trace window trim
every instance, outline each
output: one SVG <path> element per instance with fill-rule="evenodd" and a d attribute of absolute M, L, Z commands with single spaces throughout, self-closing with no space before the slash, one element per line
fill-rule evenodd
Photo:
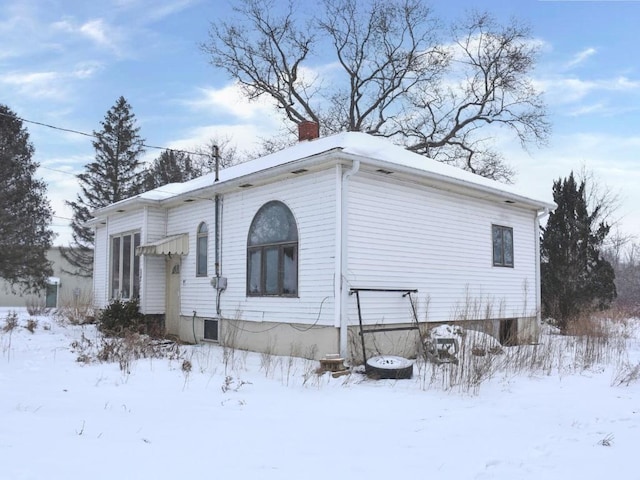
<path fill-rule="evenodd" d="M 141 282 L 141 271 L 140 258 L 136 253 L 136 248 L 141 245 L 141 235 L 140 231 L 129 231 L 110 236 L 109 245 L 110 252 L 109 273 L 109 298 L 112 300 L 123 300 L 127 301 L 140 296 Z M 129 257 L 129 296 L 123 296 L 124 274 L 124 260 L 125 237 L 131 237 Z M 118 256 L 117 260 L 118 290 L 118 294 L 115 295 L 114 283 L 115 277 L 114 267 L 116 266 L 114 262 L 114 241 L 118 239 Z"/>
<path fill-rule="evenodd" d="M 208 227 L 207 223 L 203 221 L 204 222 L 200 222 L 197 228 L 196 239 L 196 277 L 206 277 L 208 274 Z M 201 270 L 201 257 L 204 257 L 204 271 Z M 201 246 L 201 239 L 205 239 L 204 246 Z"/>
<path fill-rule="evenodd" d="M 247 297 L 274 297 L 297 298 L 299 289 L 299 241 L 298 226 L 291 210 L 287 205 L 280 201 L 274 200 L 262 205 L 257 211 L 253 218 L 248 231 L 247 239 L 246 262 L 246 293 Z M 274 204 L 280 204 L 289 211 L 296 231 L 295 240 L 291 240 L 253 245 L 250 245 L 250 239 L 256 220 L 262 211 L 268 206 Z M 275 293 L 266 293 L 267 269 L 266 265 L 267 259 L 265 252 L 276 248 L 278 253 L 277 268 L 277 288 Z M 294 260 L 293 264 L 295 279 L 292 293 L 284 293 L 285 265 L 285 252 L 288 248 L 292 248 Z M 258 292 L 252 292 L 250 288 L 251 278 L 251 257 L 257 252 L 259 252 L 260 258 L 259 277 L 258 281 L 260 286 Z"/>
<path fill-rule="evenodd" d="M 514 256 L 514 244 L 513 227 L 503 226 L 505 225 L 492 224 L 491 234 L 492 256 L 492 263 L 494 267 L 499 267 L 514 268 L 515 261 Z M 505 233 L 509 232 L 511 239 L 510 245 L 511 263 L 507 262 L 505 258 Z M 495 232 L 500 231 L 500 239 L 501 243 L 500 247 L 500 258 L 496 258 Z"/>

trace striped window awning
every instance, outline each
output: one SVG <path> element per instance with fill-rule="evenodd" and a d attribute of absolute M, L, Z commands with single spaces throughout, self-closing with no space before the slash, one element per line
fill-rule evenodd
<path fill-rule="evenodd" d="M 136 255 L 186 255 L 189 251 L 189 237 L 188 233 L 183 233 L 183 234 L 168 236 L 153 242 L 149 242 L 136 248 Z"/>

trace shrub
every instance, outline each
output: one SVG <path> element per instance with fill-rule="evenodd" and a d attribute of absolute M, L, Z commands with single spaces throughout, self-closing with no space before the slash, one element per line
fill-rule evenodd
<path fill-rule="evenodd" d="M 5 323 L 2 329 L 5 333 L 8 332 L 12 332 L 18 325 L 18 316 L 16 312 L 12 311 L 8 313 L 7 314 L 5 318 Z"/>
<path fill-rule="evenodd" d="M 37 328 L 38 324 L 37 320 L 31 319 L 30 318 L 27 322 L 26 327 L 25 327 L 30 333 L 34 333 L 36 328 Z"/>
<path fill-rule="evenodd" d="M 55 313 L 56 317 L 61 320 L 73 324 L 77 324 L 94 323 L 93 295 L 91 290 L 77 289 L 80 291 L 70 294 L 66 294 L 61 297 L 59 305 Z"/>
<path fill-rule="evenodd" d="M 123 336 L 129 332 L 145 333 L 146 329 L 145 316 L 139 312 L 139 300 L 136 298 L 128 301 L 114 300 L 102 311 L 98 317 L 98 326 L 101 332 L 108 335 L 117 336 Z"/>
<path fill-rule="evenodd" d="M 167 358 L 171 360 L 180 359 L 182 354 L 178 345 L 172 342 L 155 340 L 146 335 L 144 335 L 128 330 L 119 338 L 104 338 L 100 339 L 100 343 L 96 346 L 97 350 L 95 358 L 101 362 L 118 362 L 121 371 L 130 373 L 131 365 L 137 360 L 144 358 Z M 185 364 L 181 367 L 185 372 Z"/>
<path fill-rule="evenodd" d="M 25 303 L 27 311 L 30 316 L 38 316 L 47 314 L 49 310 L 46 306 L 46 302 L 44 298 L 31 297 L 27 299 Z"/>

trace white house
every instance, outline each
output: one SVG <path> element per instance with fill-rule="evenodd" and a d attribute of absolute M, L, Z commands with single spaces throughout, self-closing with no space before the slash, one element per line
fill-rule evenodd
<path fill-rule="evenodd" d="M 232 167 L 181 184 L 170 184 L 95 211 L 90 223 L 95 229 L 94 298 L 98 308 L 104 308 L 112 299 L 139 296 L 142 313 L 162 317 L 167 333 L 188 342 L 217 341 L 252 350 L 317 357 L 330 353 L 352 356 L 360 344 L 359 325 L 398 326 L 413 325 L 412 299 L 420 322 L 466 321 L 497 336 L 516 335 L 519 342 L 536 337 L 540 306 L 539 273 L 539 219 L 556 205 L 522 195 L 517 189 L 414 154 L 379 137 L 353 132 L 303 141 L 288 149 Z M 414 332 L 387 332 L 377 342 L 397 351 Z M 375 340 L 365 348 L 381 348 Z M 353 289 L 365 289 L 353 295 Z"/>

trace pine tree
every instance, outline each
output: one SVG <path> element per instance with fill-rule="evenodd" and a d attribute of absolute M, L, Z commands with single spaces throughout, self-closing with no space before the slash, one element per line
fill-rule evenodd
<path fill-rule="evenodd" d="M 52 217 L 52 210 L 46 195 L 46 183 L 33 177 L 39 164 L 33 160 L 34 148 L 29 139 L 29 134 L 16 114 L 6 106 L 0 104 L 0 167 L 2 171 L 0 178 L 0 276 L 10 284 L 12 289 L 17 287 L 24 292 L 34 292 L 45 287 L 48 276 L 52 275 L 51 265 L 46 256 L 47 250 L 51 247 L 54 234 L 50 228 Z"/>
<path fill-rule="evenodd" d="M 73 209 L 72 240 L 70 248 L 63 250 L 63 256 L 77 269 L 73 273 L 84 276 L 91 276 L 93 267 L 93 247 L 94 237 L 93 230 L 84 224 L 90 217 L 91 211 L 138 194 L 143 191 L 143 178 L 141 174 L 141 156 L 144 151 L 143 144 L 144 140 L 140 137 L 135 117 L 128 102 L 121 96 L 107 113 L 101 124 L 103 129 L 93 132 L 95 139 L 92 143 L 95 150 L 95 160 L 85 166 L 85 172 L 77 175 L 80 185 L 81 192 L 74 201 L 66 202 Z"/>
<path fill-rule="evenodd" d="M 203 169 L 187 154 L 183 152 L 171 150 L 164 150 L 145 171 L 144 180 L 144 190 L 147 191 L 170 183 L 187 181 L 197 177 L 204 173 Z"/>
<path fill-rule="evenodd" d="M 562 330 L 566 330 L 567 326 L 581 314 L 596 309 L 606 309 L 616 296 L 614 271 L 610 263 L 603 258 L 601 252 L 604 241 L 609 232 L 610 227 L 604 222 L 597 222 L 602 205 L 595 205 L 592 212 L 588 211 L 585 182 L 577 183 L 572 172 L 566 180 L 558 179 L 553 186 L 553 196 L 558 207 L 549 217 L 547 225 L 543 230 L 541 245 L 541 257 L 542 261 L 541 280 L 543 315 L 553 318 Z"/>

